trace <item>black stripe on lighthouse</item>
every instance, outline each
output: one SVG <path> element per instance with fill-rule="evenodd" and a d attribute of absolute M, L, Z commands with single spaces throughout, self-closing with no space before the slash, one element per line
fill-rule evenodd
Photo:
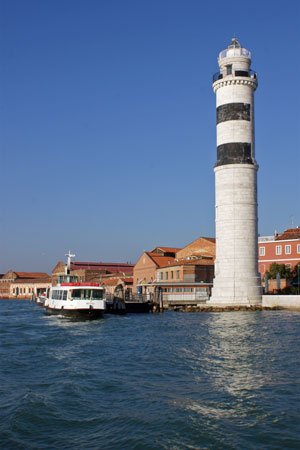
<path fill-rule="evenodd" d="M 254 164 L 254 162 L 251 153 L 251 143 L 241 143 L 236 142 L 232 143 L 228 143 L 217 146 L 217 161 L 215 167 L 223 165 L 232 164 Z"/>
<path fill-rule="evenodd" d="M 224 104 L 219 106 L 216 111 L 217 115 L 217 124 L 218 124 L 225 121 L 234 120 L 243 120 L 250 121 L 250 109 L 251 105 L 246 103 L 232 103 L 228 104 Z"/>

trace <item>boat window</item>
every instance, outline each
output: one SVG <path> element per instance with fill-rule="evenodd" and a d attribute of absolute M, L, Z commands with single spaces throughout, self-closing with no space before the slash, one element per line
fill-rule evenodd
<path fill-rule="evenodd" d="M 67 300 L 67 291 L 63 291 L 63 300 Z"/>
<path fill-rule="evenodd" d="M 103 290 L 89 289 L 73 289 L 72 292 L 71 297 L 72 295 L 72 299 L 82 299 L 86 300 L 95 299 L 102 299 L 103 297 Z"/>
<path fill-rule="evenodd" d="M 82 290 L 80 289 L 73 289 L 72 294 L 72 298 L 75 299 L 79 299 L 81 298 L 81 294 Z"/>
<path fill-rule="evenodd" d="M 103 297 L 103 290 L 92 290 L 92 294 L 91 298 L 94 299 L 102 299 Z"/>

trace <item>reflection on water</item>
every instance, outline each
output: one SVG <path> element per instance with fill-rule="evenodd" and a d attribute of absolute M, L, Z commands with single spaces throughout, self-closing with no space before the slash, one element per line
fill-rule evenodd
<path fill-rule="evenodd" d="M 293 336 L 295 332 L 295 320 L 299 322 L 299 314 L 288 313 L 284 316 L 267 313 L 234 312 L 226 313 L 210 314 L 202 327 L 202 333 L 187 346 L 182 346 L 179 351 L 189 362 L 189 367 L 194 373 L 194 392 L 181 401 L 181 406 L 198 415 L 200 419 L 218 420 L 223 421 L 235 421 L 248 429 L 270 422 L 282 424 L 292 404 L 286 402 L 285 395 L 290 396 L 290 400 L 299 412 L 299 406 L 294 399 L 294 391 L 291 385 L 291 375 L 295 381 L 295 365 Z M 288 338 L 285 329 L 294 330 Z M 197 389 L 202 392 L 200 396 L 195 393 Z"/>
<path fill-rule="evenodd" d="M 203 349 L 207 359 L 207 370 L 212 382 L 217 390 L 225 390 L 233 396 L 243 397 L 246 391 L 254 391 L 270 381 L 270 374 L 262 370 L 261 364 L 252 364 L 259 358 L 261 350 L 261 344 L 260 340 L 261 336 L 257 336 L 258 320 L 258 314 L 239 313 L 241 314 L 230 313 L 214 316 L 213 314 L 209 332 L 210 336 L 208 343 Z"/>

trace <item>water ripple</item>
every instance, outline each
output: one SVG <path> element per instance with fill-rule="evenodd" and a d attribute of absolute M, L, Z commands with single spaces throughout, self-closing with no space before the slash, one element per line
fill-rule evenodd
<path fill-rule="evenodd" d="M 299 325 L 300 314 L 291 312 L 248 312 L 184 314 L 169 312 L 159 315 L 147 315 L 109 316 L 98 321 L 74 322 L 56 317 L 45 316 L 40 308 L 28 302 L 0 301 L 0 396 L 0 449 L 25 450 L 153 449 L 274 449 L 281 448 L 298 449 L 300 445 L 299 421 L 300 409 Z"/>

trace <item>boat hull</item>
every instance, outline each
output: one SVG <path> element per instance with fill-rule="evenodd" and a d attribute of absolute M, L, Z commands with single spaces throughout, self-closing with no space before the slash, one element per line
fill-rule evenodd
<path fill-rule="evenodd" d="M 66 317 L 76 318 L 87 319 L 95 319 L 103 317 L 103 315 L 105 311 L 104 310 L 96 309 L 88 309 L 84 308 L 80 309 L 69 309 L 61 308 L 61 309 L 46 307 L 45 313 L 48 315 L 62 315 Z"/>

